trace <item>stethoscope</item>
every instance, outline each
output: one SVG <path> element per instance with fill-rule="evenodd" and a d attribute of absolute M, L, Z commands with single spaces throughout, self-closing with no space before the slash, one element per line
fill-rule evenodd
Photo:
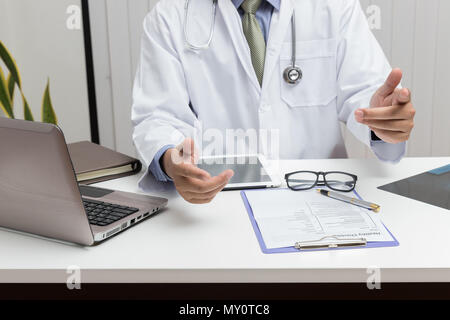
<path fill-rule="evenodd" d="M 301 81 L 303 77 L 303 73 L 301 69 L 296 65 L 296 32 L 295 15 L 295 11 L 294 11 L 291 18 L 291 28 L 292 44 L 291 65 L 286 68 L 283 73 L 283 79 L 289 84 L 297 85 Z M 186 0 L 185 3 L 184 31 L 185 43 L 188 48 L 194 51 L 204 50 L 209 48 L 214 34 L 215 21 L 217 8 L 217 4 L 218 0 L 212 0 L 212 9 L 211 13 L 212 17 L 212 23 L 210 29 L 210 33 L 207 42 L 203 44 L 197 45 L 189 41 L 188 33 L 187 28 L 189 16 L 189 1 L 191 0 Z"/>

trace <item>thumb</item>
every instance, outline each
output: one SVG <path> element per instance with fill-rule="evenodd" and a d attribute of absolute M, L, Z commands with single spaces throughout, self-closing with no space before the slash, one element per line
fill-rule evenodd
<path fill-rule="evenodd" d="M 194 140 L 190 138 L 186 138 L 181 144 L 176 147 L 180 154 L 183 158 L 185 161 L 194 162 L 195 162 L 197 156 L 197 152 L 196 152 Z"/>
<path fill-rule="evenodd" d="M 405 88 L 397 90 L 394 92 L 393 101 L 392 105 L 402 105 L 406 104 L 411 101 L 411 93 L 409 89 Z"/>
<path fill-rule="evenodd" d="M 401 82 L 403 74 L 402 75 L 402 70 L 398 68 L 394 68 L 396 69 L 393 69 L 383 85 L 378 89 L 377 94 L 382 97 L 385 98 L 392 94 Z"/>
<path fill-rule="evenodd" d="M 227 180 L 231 179 L 234 175 L 235 174 L 233 170 L 229 169 L 225 171 L 220 174 L 220 176 L 222 176 Z"/>

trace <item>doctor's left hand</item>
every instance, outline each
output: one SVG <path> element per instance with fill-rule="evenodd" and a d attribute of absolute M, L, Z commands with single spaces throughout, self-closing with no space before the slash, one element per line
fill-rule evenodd
<path fill-rule="evenodd" d="M 414 125 L 415 110 L 411 101 L 411 93 L 407 88 L 399 89 L 397 88 L 402 78 L 402 71 L 399 69 L 393 69 L 383 86 L 382 85 L 372 97 L 370 108 L 366 109 L 359 109 L 355 111 L 355 118 L 359 123 L 367 125 L 379 138 L 388 143 L 400 143 L 408 140 Z"/>

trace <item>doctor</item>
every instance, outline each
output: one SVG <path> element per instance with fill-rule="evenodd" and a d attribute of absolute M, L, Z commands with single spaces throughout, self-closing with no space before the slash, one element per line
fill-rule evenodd
<path fill-rule="evenodd" d="M 190 0 L 187 7 L 182 0 L 161 0 L 145 19 L 140 63 L 136 77 L 133 95 L 132 119 L 134 126 L 133 138 L 139 154 L 153 175 L 160 181 L 173 181 L 180 195 L 190 203 L 208 203 L 226 184 L 234 172 L 226 172 L 214 177 L 192 164 L 194 145 L 190 137 L 197 123 L 201 122 L 204 129 L 226 130 L 231 129 L 279 130 L 279 155 L 281 159 L 340 158 L 347 156 L 339 125 L 341 121 L 362 142 L 369 146 L 378 158 L 384 161 L 398 162 L 405 153 L 405 142 L 409 139 L 415 114 L 409 89 L 398 89 L 402 76 L 401 70 L 391 68 L 382 50 L 371 32 L 358 0 L 218 0 L 216 6 L 214 0 Z M 295 70 L 291 80 L 285 72 Z"/>

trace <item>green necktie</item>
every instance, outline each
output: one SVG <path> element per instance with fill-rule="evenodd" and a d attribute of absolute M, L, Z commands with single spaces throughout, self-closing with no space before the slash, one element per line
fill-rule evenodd
<path fill-rule="evenodd" d="M 241 6 L 244 12 L 244 15 L 242 19 L 243 31 L 248 43 L 250 49 L 251 55 L 252 64 L 259 82 L 261 86 L 262 84 L 264 69 L 266 46 L 265 40 L 259 24 L 256 18 L 255 14 L 261 4 L 262 0 L 244 0 Z"/>

